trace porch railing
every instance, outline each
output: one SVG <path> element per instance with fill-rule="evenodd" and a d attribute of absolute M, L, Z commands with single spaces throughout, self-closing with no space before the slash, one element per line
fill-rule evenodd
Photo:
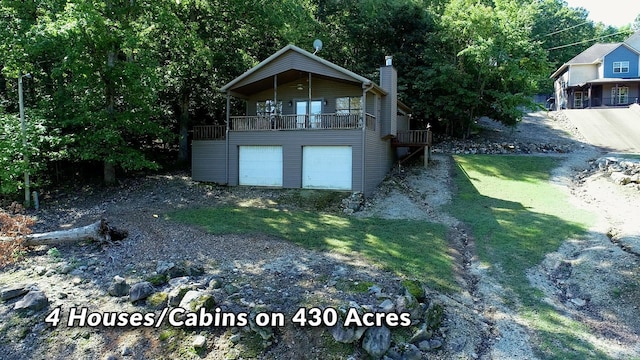
<path fill-rule="evenodd" d="M 354 129 L 362 127 L 362 118 L 360 114 L 334 114 L 290 115 L 254 116 L 230 116 L 230 130 L 235 131 L 277 130 L 337 129 Z M 375 127 L 375 117 L 369 113 L 365 115 L 367 128 L 371 126 Z"/>
<path fill-rule="evenodd" d="M 395 146 L 432 146 L 432 134 L 431 130 L 408 130 L 406 131 L 398 131 L 393 141 Z"/>
<path fill-rule="evenodd" d="M 193 127 L 193 140 L 224 140 L 226 133 L 226 129 L 225 125 L 201 125 Z"/>

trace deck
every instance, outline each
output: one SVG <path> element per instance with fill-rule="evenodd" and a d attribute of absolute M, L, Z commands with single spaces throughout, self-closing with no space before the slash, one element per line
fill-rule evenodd
<path fill-rule="evenodd" d="M 328 114 L 294 115 L 252 116 L 230 116 L 229 127 L 229 131 L 276 131 L 280 130 L 303 131 L 310 131 L 324 129 L 342 130 L 349 129 L 360 129 L 364 126 L 370 130 L 376 130 L 376 117 L 367 113 L 364 117 L 364 122 L 361 114 Z M 224 140 L 226 135 L 226 125 L 201 125 L 193 127 L 193 140 Z"/>

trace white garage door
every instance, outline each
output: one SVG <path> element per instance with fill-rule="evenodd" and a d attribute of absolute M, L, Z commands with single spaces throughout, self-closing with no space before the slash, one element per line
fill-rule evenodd
<path fill-rule="evenodd" d="M 350 190 L 352 189 L 352 148 L 349 146 L 305 146 L 303 149 L 303 177 L 302 184 L 303 188 Z"/>
<path fill-rule="evenodd" d="M 264 186 L 282 186 L 283 181 L 282 146 L 239 146 L 239 185 Z"/>

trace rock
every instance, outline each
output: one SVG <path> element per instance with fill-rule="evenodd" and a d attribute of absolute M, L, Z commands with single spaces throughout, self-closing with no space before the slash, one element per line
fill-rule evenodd
<path fill-rule="evenodd" d="M 74 268 L 72 265 L 71 265 L 65 262 L 66 263 L 62 263 L 58 268 L 58 273 L 63 274 L 68 274 L 75 269 Z"/>
<path fill-rule="evenodd" d="M 430 344 L 431 349 L 437 349 L 441 347 L 442 347 L 442 341 L 438 339 L 433 339 L 429 341 L 429 346 Z"/>
<path fill-rule="evenodd" d="M 132 356 L 134 354 L 132 349 L 128 346 L 125 345 L 122 349 L 121 354 L 121 355 L 126 357 L 128 356 Z"/>
<path fill-rule="evenodd" d="M 202 308 L 209 310 L 213 309 L 215 306 L 215 300 L 212 294 L 201 291 L 193 290 L 188 290 L 184 295 L 182 299 L 178 306 L 192 312 L 196 312 Z"/>
<path fill-rule="evenodd" d="M 14 304 L 14 310 L 31 310 L 38 311 L 44 308 L 49 305 L 48 299 L 42 291 L 36 290 L 31 290 L 20 300 Z"/>
<path fill-rule="evenodd" d="M 372 285 L 372 286 L 368 288 L 368 293 L 371 295 L 376 295 L 380 293 L 381 293 L 382 290 L 380 286 L 376 285 Z"/>
<path fill-rule="evenodd" d="M 21 284 L 23 285 L 14 285 L 10 286 L 0 289 L 0 300 L 4 301 L 21 296 L 27 293 L 31 290 L 31 285 L 27 285 Z"/>
<path fill-rule="evenodd" d="M 191 289 L 187 286 L 182 285 L 172 289 L 168 294 L 168 306 L 173 307 L 179 306 L 181 302 L 185 295 L 185 294 Z"/>
<path fill-rule="evenodd" d="M 274 333 L 273 328 L 266 326 L 258 326 L 255 322 L 255 313 L 251 315 L 249 321 L 250 329 L 256 333 L 256 334 L 260 335 L 263 340 L 267 341 L 271 340 L 274 336 Z"/>
<path fill-rule="evenodd" d="M 626 185 L 630 183 L 631 181 L 631 176 L 627 175 L 622 172 L 612 172 L 610 176 L 611 180 L 616 184 L 621 185 Z"/>
<path fill-rule="evenodd" d="M 421 342 L 425 340 L 429 340 L 432 337 L 433 333 L 430 329 L 427 328 L 427 324 L 423 323 L 421 327 L 413 334 L 409 341 L 412 344 Z"/>
<path fill-rule="evenodd" d="M 189 274 L 188 270 L 187 269 L 184 265 L 176 265 L 171 268 L 170 268 L 166 274 L 170 279 L 175 278 L 188 276 Z"/>
<path fill-rule="evenodd" d="M 233 334 L 233 335 L 229 337 L 229 341 L 234 344 L 236 344 L 240 342 L 242 338 L 242 335 L 239 333 L 235 334 Z"/>
<path fill-rule="evenodd" d="M 194 339 L 192 343 L 192 346 L 196 349 L 201 349 L 206 347 L 206 337 L 202 335 L 197 335 Z"/>
<path fill-rule="evenodd" d="M 184 277 L 178 277 L 169 279 L 168 284 L 172 287 L 177 287 L 189 284 L 190 280 L 191 279 L 187 276 L 182 276 Z"/>
<path fill-rule="evenodd" d="M 417 321 L 421 319 L 423 315 L 422 307 L 415 297 L 409 293 L 402 296 L 398 296 L 396 300 L 396 313 L 409 313 L 411 317 L 412 321 Z"/>
<path fill-rule="evenodd" d="M 232 284 L 227 284 L 223 286 L 224 291 L 228 294 L 231 295 L 237 293 L 240 289 L 236 286 Z"/>
<path fill-rule="evenodd" d="M 340 321 L 334 326 L 329 328 L 329 331 L 332 335 L 335 341 L 342 343 L 351 343 L 357 340 L 355 333 L 355 328 L 350 326 L 351 327 L 344 327 L 342 321 Z"/>
<path fill-rule="evenodd" d="M 109 295 L 116 297 L 120 297 L 128 295 L 130 290 L 130 286 L 127 284 L 125 279 L 119 276 L 115 276 L 112 283 L 109 287 L 107 291 Z"/>
<path fill-rule="evenodd" d="M 428 308 L 425 313 L 425 323 L 428 329 L 435 330 L 441 326 L 444 316 L 444 308 L 442 304 L 436 302 L 432 302 Z"/>
<path fill-rule="evenodd" d="M 138 283 L 134 284 L 130 289 L 129 294 L 130 301 L 133 302 L 146 298 L 155 292 L 153 285 L 149 282 L 145 281 Z"/>
<path fill-rule="evenodd" d="M 422 359 L 422 353 L 414 344 L 408 344 L 402 343 L 395 346 L 388 351 L 387 354 L 388 357 L 394 360 L 418 360 Z"/>
<path fill-rule="evenodd" d="M 209 282 L 208 287 L 211 289 L 218 289 L 222 288 L 222 283 L 221 279 L 217 278 L 212 278 Z"/>
<path fill-rule="evenodd" d="M 156 272 L 161 275 L 167 275 L 171 269 L 175 268 L 175 263 L 171 262 L 162 261 L 158 261 L 157 264 L 156 268 Z"/>
<path fill-rule="evenodd" d="M 427 340 L 423 341 L 422 341 L 418 344 L 418 348 L 422 351 L 426 352 L 431 350 L 430 342 Z"/>
<path fill-rule="evenodd" d="M 47 270 L 46 267 L 42 266 L 36 266 L 34 269 L 37 275 L 41 276 L 45 274 Z"/>
<path fill-rule="evenodd" d="M 370 355 L 374 358 L 378 358 L 387 352 L 390 346 L 391 342 L 391 333 L 389 329 L 383 326 L 381 327 L 373 327 L 366 330 L 362 344 L 363 349 Z"/>
<path fill-rule="evenodd" d="M 389 299 L 387 299 L 382 302 L 382 303 L 378 305 L 378 308 L 382 311 L 380 312 L 389 313 L 394 312 L 396 307 L 395 306 L 394 302 Z"/>
<path fill-rule="evenodd" d="M 586 304 L 586 300 L 578 298 L 573 298 L 569 300 L 578 307 L 584 307 Z"/>

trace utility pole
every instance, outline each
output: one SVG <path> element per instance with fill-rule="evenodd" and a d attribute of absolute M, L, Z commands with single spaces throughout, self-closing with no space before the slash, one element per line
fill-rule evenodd
<path fill-rule="evenodd" d="M 23 93 L 23 77 L 32 78 L 30 73 L 23 75 L 20 71 L 18 81 L 19 105 L 19 110 L 21 126 L 22 139 L 23 151 L 23 155 L 25 163 L 24 179 L 25 199 L 25 207 L 28 208 L 31 206 L 30 190 L 29 167 L 29 156 L 27 148 L 27 138 L 25 118 L 24 104 Z"/>

